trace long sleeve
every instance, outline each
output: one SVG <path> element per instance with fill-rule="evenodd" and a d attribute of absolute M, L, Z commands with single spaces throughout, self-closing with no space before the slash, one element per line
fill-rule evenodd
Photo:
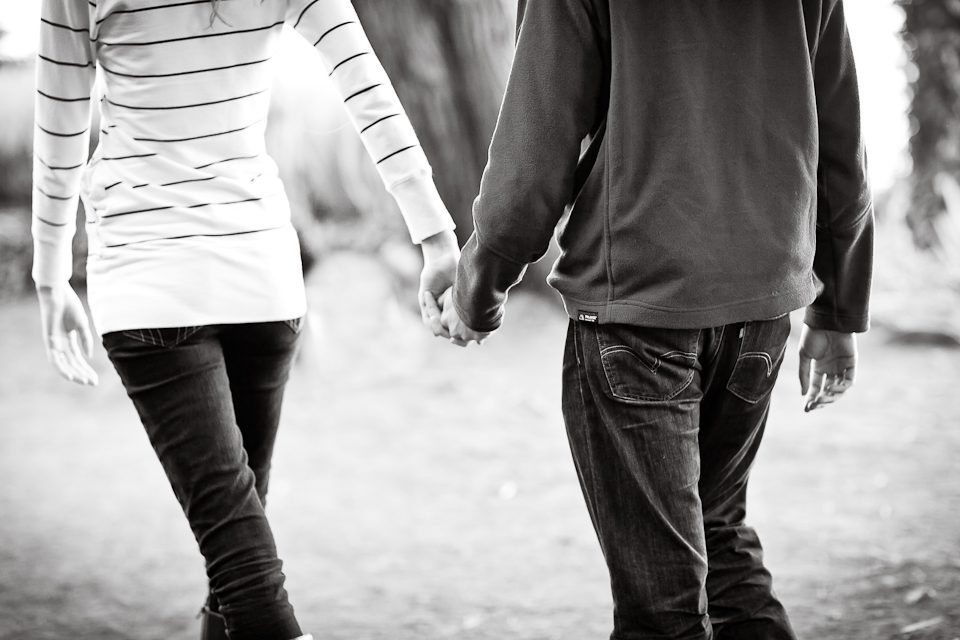
<path fill-rule="evenodd" d="M 499 327 L 508 289 L 519 281 L 527 264 L 541 258 L 565 209 L 575 200 L 577 170 L 582 141 L 598 128 L 604 117 L 605 86 L 604 51 L 596 16 L 585 0 L 528 0 L 519 4 L 516 54 L 474 210 L 475 231 L 463 249 L 454 296 L 455 306 L 462 320 L 475 331 L 490 331 Z"/>
<path fill-rule="evenodd" d="M 872 273 L 874 217 L 865 153 L 861 133 L 860 107 L 856 73 L 851 45 L 844 17 L 842 0 L 831 0 L 825 7 L 813 63 L 820 141 L 818 175 L 818 202 L 814 272 L 822 284 L 822 289 L 814 303 L 807 309 L 805 321 L 810 327 L 847 332 L 865 332 L 869 325 L 868 307 Z"/>
<path fill-rule="evenodd" d="M 88 4 L 86 0 L 43 0 L 42 5 L 36 83 L 33 182 L 33 210 L 32 229 L 34 241 L 33 278 L 38 286 L 50 286 L 67 281 L 72 273 L 71 243 L 75 230 L 80 183 L 87 158 L 90 133 L 91 95 L 94 78 L 94 53 L 90 42 Z"/>
<path fill-rule="evenodd" d="M 433 181 L 431 168 L 392 85 L 370 44 L 350 0 L 289 0 L 287 21 L 314 46 L 340 95 L 352 123 L 358 132 L 386 187 L 397 202 L 413 241 L 417 243 L 434 234 L 453 229 L 455 225 L 440 198 Z"/>

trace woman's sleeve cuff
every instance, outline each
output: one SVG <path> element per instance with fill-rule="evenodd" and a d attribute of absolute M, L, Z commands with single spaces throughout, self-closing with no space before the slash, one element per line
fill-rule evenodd
<path fill-rule="evenodd" d="M 72 276 L 73 268 L 73 257 L 71 244 L 55 243 L 38 238 L 35 233 L 34 238 L 34 256 L 31 274 L 36 286 L 56 286 L 68 282 Z"/>
<path fill-rule="evenodd" d="M 402 181 L 388 189 L 397 202 L 413 242 L 418 245 L 426 238 L 445 231 L 453 230 L 456 226 L 440 197 L 431 174 L 422 174 Z"/>

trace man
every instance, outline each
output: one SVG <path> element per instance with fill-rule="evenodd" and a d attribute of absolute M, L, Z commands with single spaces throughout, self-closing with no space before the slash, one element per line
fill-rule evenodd
<path fill-rule="evenodd" d="M 744 521 L 747 478 L 765 426 L 770 400 L 790 328 L 788 312 L 807 306 L 800 346 L 800 376 L 809 411 L 834 400 L 853 384 L 856 362 L 855 333 L 867 330 L 872 256 L 873 215 L 861 135 L 856 75 L 841 0 L 670 0 L 528 0 L 520 2 L 516 56 L 474 211 L 476 230 L 464 248 L 456 285 L 441 298 L 442 315 L 427 295 L 425 321 L 461 346 L 500 327 L 507 291 L 546 250 L 556 225 L 561 254 L 548 281 L 560 292 L 571 319 L 563 370 L 563 412 L 580 482 L 610 573 L 615 606 L 613 639 L 681 638 L 778 639 L 795 637 L 783 607 L 774 594 L 757 535 Z"/>

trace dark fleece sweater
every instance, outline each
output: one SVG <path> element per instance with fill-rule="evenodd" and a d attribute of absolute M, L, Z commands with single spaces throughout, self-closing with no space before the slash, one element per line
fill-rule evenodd
<path fill-rule="evenodd" d="M 676 328 L 702 328 L 775 317 L 807 305 L 806 323 L 812 327 L 848 332 L 866 331 L 872 263 L 873 211 L 862 141 L 856 73 L 841 0 L 520 0 L 516 55 L 474 211 L 475 231 L 464 248 L 453 299 L 460 317 L 474 330 L 489 331 L 500 326 L 507 290 L 519 281 L 527 264 L 544 256 L 555 228 L 561 252 L 548 281 L 558 290 L 571 317 L 610 323 Z"/>

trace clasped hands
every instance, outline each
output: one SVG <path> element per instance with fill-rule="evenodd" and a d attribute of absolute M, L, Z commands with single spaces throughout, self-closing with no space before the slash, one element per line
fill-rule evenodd
<path fill-rule="evenodd" d="M 424 267 L 420 278 L 419 304 L 423 322 L 436 336 L 448 339 L 457 346 L 465 347 L 471 342 L 482 343 L 491 333 L 473 331 L 460 319 L 453 302 L 453 286 L 455 282 L 460 253 L 456 238 L 452 232 L 445 232 L 426 239 L 422 244 Z"/>

